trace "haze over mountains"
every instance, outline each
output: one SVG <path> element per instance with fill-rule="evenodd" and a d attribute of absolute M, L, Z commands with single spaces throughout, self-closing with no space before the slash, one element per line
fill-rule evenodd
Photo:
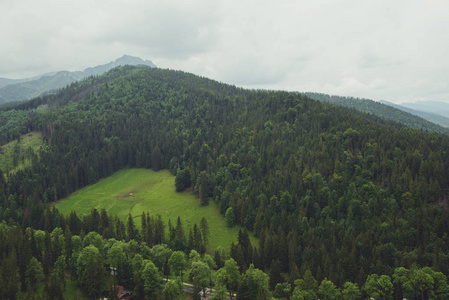
<path fill-rule="evenodd" d="M 151 67 L 157 67 L 149 60 L 144 60 L 140 58 L 127 55 L 125 55 L 117 59 L 106 64 L 87 68 L 83 71 L 74 71 L 76 72 L 63 71 L 48 73 L 36 76 L 30 78 L 18 79 L 0 78 L 0 104 L 9 102 L 13 102 L 31 99 L 35 97 L 41 96 L 49 93 L 53 93 L 62 88 L 74 82 L 90 76 L 100 75 L 115 67 L 125 65 L 145 65 Z"/>
<path fill-rule="evenodd" d="M 419 101 L 415 102 L 412 102 L 402 103 L 399 105 L 412 109 L 426 112 L 440 115 L 447 118 L 449 115 L 449 103 L 445 102 L 435 101 Z"/>
<path fill-rule="evenodd" d="M 409 109 L 404 107 L 387 101 L 379 102 L 373 101 L 373 100 L 339 96 L 307 92 L 309 93 L 302 93 L 313 99 L 323 102 L 346 107 L 381 117 L 385 119 L 401 123 L 413 128 L 438 132 L 440 133 L 449 134 L 449 128 L 445 128 L 449 126 L 449 119 L 443 117 L 438 115 L 423 112 Z"/>
<path fill-rule="evenodd" d="M 403 103 L 399 105 L 388 101 L 380 101 L 380 103 L 390 106 L 411 114 L 419 117 L 444 127 L 449 127 L 449 104 L 445 102 L 433 101 L 420 101 L 412 103 Z"/>
<path fill-rule="evenodd" d="M 13 79 L 0 77 L 0 88 L 2 88 L 8 85 L 16 84 L 25 82 L 39 79 L 40 77 L 45 76 L 54 75 L 54 73 L 50 74 L 44 74 L 37 76 L 27 78 L 17 79 Z"/>

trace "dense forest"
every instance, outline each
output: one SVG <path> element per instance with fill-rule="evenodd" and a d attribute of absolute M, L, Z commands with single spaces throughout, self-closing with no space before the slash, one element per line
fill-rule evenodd
<path fill-rule="evenodd" d="M 259 245 L 247 244 L 243 232 L 237 245 L 231 245 L 230 256 L 247 279 L 246 284 L 258 276 L 266 278 L 255 270 L 268 273 L 270 289 L 280 297 L 299 299 L 335 299 L 319 291 L 318 281 L 328 287 L 360 287 L 359 293 L 345 299 L 356 299 L 375 295 L 376 299 L 402 299 L 404 295 L 421 299 L 448 299 L 447 277 L 449 273 L 448 206 L 449 136 L 422 131 L 368 114 L 319 102 L 297 93 L 245 90 L 182 72 L 138 67 L 119 67 L 103 75 L 72 84 L 56 94 L 38 98 L 0 111 L 0 144 L 5 143 L 31 130 L 43 133 L 45 145 L 30 168 L 0 177 L 0 216 L 15 232 L 10 239 L 17 244 L 1 251 L 2 266 L 20 262 L 21 289 L 26 291 L 26 259 L 18 258 L 20 248 L 32 238 L 28 228 L 50 233 L 57 228 L 67 232 L 66 220 L 57 217 L 57 211 L 48 208 L 51 203 L 126 166 L 170 170 L 176 177 L 176 188 L 180 190 L 190 186 L 203 205 L 215 200 L 222 212 L 259 237 Z M 246 295 L 247 287 L 228 287 L 242 299 L 266 298 L 270 292 L 256 289 L 259 296 Z M 99 232 L 104 238 L 126 239 L 127 234 L 120 236 Z M 42 265 L 43 257 L 36 251 L 35 258 Z M 186 247 L 181 250 L 187 253 L 193 248 Z"/>

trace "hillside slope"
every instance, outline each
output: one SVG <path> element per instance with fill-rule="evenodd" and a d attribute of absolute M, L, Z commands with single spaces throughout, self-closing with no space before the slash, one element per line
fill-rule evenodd
<path fill-rule="evenodd" d="M 372 114 L 392 121 L 399 122 L 413 128 L 438 132 L 440 133 L 449 134 L 449 129 L 445 128 L 449 123 L 449 119 L 443 118 L 445 117 L 432 116 L 428 113 L 425 113 L 412 110 L 406 108 L 387 101 L 383 101 L 377 102 L 373 100 L 339 96 L 316 93 L 303 93 L 313 99 L 320 101 L 354 109 L 360 111 Z"/>
<path fill-rule="evenodd" d="M 21 131 L 41 131 L 49 147 L 40 154 L 40 163 L 9 177 L 4 189 L 8 213 L 2 217 L 37 226 L 44 224 L 43 204 L 56 201 L 125 167 L 168 169 L 174 174 L 189 173 L 192 190 L 202 202 L 215 201 L 222 213 L 232 208 L 236 222 L 253 231 L 260 239 L 259 248 L 250 254 L 234 248 L 233 255 L 243 270 L 252 262 L 259 268 L 268 269 L 275 265 L 284 273 L 294 277 L 309 270 L 319 280 L 326 278 L 341 286 L 346 280 L 363 283 L 368 274 L 392 274 L 395 267 L 428 266 L 449 275 L 447 199 L 449 184 L 449 136 L 415 129 L 365 113 L 316 101 L 296 93 L 245 90 L 179 71 L 131 67 L 119 67 L 98 78 L 92 78 L 61 90 L 58 94 L 40 98 L 17 106 L 15 110 L 30 110 L 46 105 L 47 112 L 32 113 L 20 127 Z"/>

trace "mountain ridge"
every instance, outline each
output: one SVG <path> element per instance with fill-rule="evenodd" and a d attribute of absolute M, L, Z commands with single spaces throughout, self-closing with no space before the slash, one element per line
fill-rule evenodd
<path fill-rule="evenodd" d="M 448 118 L 449 114 L 449 103 L 441 101 L 418 101 L 414 102 L 409 102 L 401 103 L 400 105 L 408 108 L 439 115 Z"/>
<path fill-rule="evenodd" d="M 420 101 L 421 104 L 408 103 L 396 104 L 385 100 L 381 100 L 380 103 L 388 105 L 426 120 L 444 127 L 449 127 L 449 118 L 445 116 L 441 112 L 437 113 L 438 109 L 427 109 L 423 107 L 424 103 L 437 103 L 434 101 Z M 447 115 L 449 115 L 449 104 L 445 103 L 448 107 Z M 441 108 L 442 103 L 436 106 Z"/>
<path fill-rule="evenodd" d="M 313 99 L 323 102 L 354 109 L 363 112 L 376 115 L 384 119 L 402 123 L 412 128 L 434 131 L 445 134 L 449 134 L 449 129 L 444 127 L 445 124 L 439 124 L 426 118 L 423 114 L 418 115 L 417 112 L 410 111 L 393 103 L 385 101 L 377 102 L 373 100 L 324 94 L 308 92 L 304 92 L 303 94 Z M 442 121 L 445 117 L 441 117 Z M 448 124 L 449 126 L 449 120 L 447 120 Z"/>
<path fill-rule="evenodd" d="M 82 71 L 74 71 L 72 72 L 63 70 L 61 71 L 47 73 L 28 78 L 16 79 L 0 78 L 0 104 L 4 103 L 21 101 L 31 99 L 45 94 L 52 93 L 76 81 L 92 76 L 100 75 L 118 66 L 125 65 L 143 65 L 154 68 L 157 67 L 149 60 L 144 60 L 138 57 L 127 55 L 123 55 L 123 56 L 115 60 L 105 64 L 86 68 Z"/>

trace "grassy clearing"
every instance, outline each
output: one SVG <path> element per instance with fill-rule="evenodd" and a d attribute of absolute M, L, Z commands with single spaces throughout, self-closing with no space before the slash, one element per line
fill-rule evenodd
<path fill-rule="evenodd" d="M 5 174 L 9 171 L 10 173 L 14 173 L 31 165 L 32 162 L 31 157 L 43 144 L 42 139 L 42 134 L 38 132 L 32 132 L 21 136 L 20 141 L 15 140 L 11 142 L 0 147 L 0 168 Z"/>
<path fill-rule="evenodd" d="M 195 223 L 199 225 L 201 218 L 205 217 L 208 222 L 211 234 L 210 241 L 210 249 L 216 249 L 219 245 L 229 249 L 231 242 L 237 240 L 239 227 L 228 228 L 224 218 L 219 212 L 218 208 L 212 200 L 208 206 L 200 206 L 198 198 L 188 192 L 176 193 L 174 185 L 175 177 L 166 170 L 156 172 L 146 169 L 123 169 L 93 185 L 80 190 L 58 203 L 56 207 L 60 212 L 66 215 L 75 210 L 79 216 L 88 214 L 94 207 L 98 210 L 104 208 L 109 213 L 117 216 L 125 222 L 130 212 L 135 219 L 135 224 L 140 227 L 140 217 L 143 212 L 149 212 L 152 216 L 161 215 L 167 225 L 170 218 L 174 226 L 179 215 L 185 229 L 189 230 Z M 251 235 L 252 245 L 257 245 L 256 239 Z"/>

